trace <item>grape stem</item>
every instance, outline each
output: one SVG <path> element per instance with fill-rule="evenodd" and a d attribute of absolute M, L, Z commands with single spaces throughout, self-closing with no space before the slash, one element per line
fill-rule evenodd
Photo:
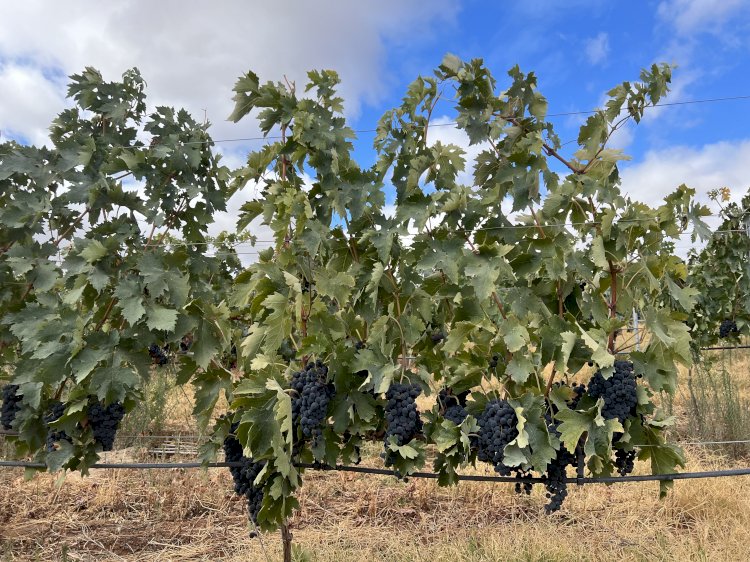
<path fill-rule="evenodd" d="M 617 291 L 617 269 L 611 260 L 608 260 L 610 277 L 611 279 L 611 296 L 609 305 L 610 319 L 616 319 Z M 611 328 L 608 338 L 608 349 L 611 354 L 615 354 L 615 330 Z"/>
<path fill-rule="evenodd" d="M 529 205 L 529 209 L 534 220 L 536 226 L 541 238 L 546 238 L 546 235 L 543 229 L 536 213 L 532 205 Z"/>
<path fill-rule="evenodd" d="M 553 368 L 551 373 L 547 381 L 547 382 L 544 393 L 545 398 L 548 398 L 554 379 L 556 375 L 556 370 L 557 369 Z"/>
<path fill-rule="evenodd" d="M 96 325 L 94 330 L 95 332 L 99 331 L 104 324 L 108 318 L 110 314 L 114 304 L 117 299 L 114 297 L 112 297 L 108 304 L 104 313 L 102 317 Z"/>
<path fill-rule="evenodd" d="M 56 238 L 53 242 L 54 246 L 59 246 L 60 242 L 81 222 L 90 211 L 90 208 L 86 208 L 66 230 Z"/>
<path fill-rule="evenodd" d="M 64 379 L 56 392 L 54 396 L 54 400 L 59 400 L 62 395 L 65 386 L 68 379 Z"/>

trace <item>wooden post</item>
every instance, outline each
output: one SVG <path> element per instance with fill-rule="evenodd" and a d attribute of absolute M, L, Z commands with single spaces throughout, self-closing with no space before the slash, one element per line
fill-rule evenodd
<path fill-rule="evenodd" d="M 281 534 L 283 549 L 283 562 L 292 562 L 292 540 L 293 536 L 289 527 L 288 523 L 285 522 L 281 527 Z"/>

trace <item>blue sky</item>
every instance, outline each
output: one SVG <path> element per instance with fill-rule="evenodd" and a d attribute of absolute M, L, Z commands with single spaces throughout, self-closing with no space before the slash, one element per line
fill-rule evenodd
<path fill-rule="evenodd" d="M 624 80 L 636 80 L 641 68 L 660 61 L 677 64 L 670 101 L 681 102 L 709 98 L 750 95 L 750 0 L 652 0 L 633 2 L 594 0 L 529 0 L 514 2 L 385 0 L 361 2 L 288 0 L 276 2 L 235 0 L 218 3 L 172 0 L 125 0 L 115 3 L 78 0 L 63 3 L 27 0 L 0 4 L 0 129 L 2 136 L 43 144 L 51 118 L 65 106 L 66 76 L 91 64 L 113 80 L 129 67 L 138 66 L 147 80 L 150 103 L 184 106 L 201 119 L 205 109 L 215 139 L 255 136 L 258 128 L 248 120 L 234 125 L 225 120 L 231 108 L 231 88 L 238 75 L 251 68 L 264 78 L 276 80 L 285 75 L 301 84 L 308 68 L 330 68 L 340 72 L 348 116 L 354 129 L 371 129 L 384 111 L 397 104 L 408 83 L 419 74 L 430 74 L 448 51 L 465 59 L 482 57 L 503 87 L 506 70 L 515 64 L 538 75 L 540 90 L 547 96 L 551 113 L 588 110 L 603 104 L 605 91 Z M 750 99 L 662 108 L 650 112 L 641 124 L 621 131 L 612 141 L 634 158 L 623 167 L 623 189 L 635 198 L 654 203 L 683 182 L 696 188 L 704 201 L 707 190 L 728 185 L 738 199 L 750 185 Z M 230 165 L 238 165 L 257 143 L 220 143 Z M 564 141 L 575 138 L 583 116 L 555 117 L 557 132 Z M 439 140 L 465 145 L 465 138 L 451 126 L 432 129 Z M 356 152 L 365 165 L 372 161 L 371 134 L 362 134 Z M 434 117 L 438 124 L 451 121 L 451 104 L 441 104 Z M 219 222 L 231 228 L 232 211 Z"/>
<path fill-rule="evenodd" d="M 515 64 L 538 75 L 540 89 L 550 101 L 550 113 L 586 110 L 601 106 L 607 90 L 622 81 L 637 79 L 640 69 L 656 62 L 675 64 L 673 90 L 666 102 L 679 102 L 710 98 L 750 95 L 750 10 L 747 2 L 700 1 L 594 2 L 587 1 L 557 2 L 535 0 L 513 3 L 518 7 L 510 9 L 503 3 L 473 1 L 462 2 L 455 18 L 435 24 L 428 42 L 418 47 L 395 40 L 389 47 L 390 68 L 396 71 L 402 84 L 418 73 L 429 72 L 445 52 L 452 52 L 464 59 L 482 57 L 502 85 L 505 81 L 505 71 Z M 617 141 L 638 163 L 648 152 L 677 146 L 700 147 L 720 142 L 737 142 L 748 138 L 750 99 L 664 108 L 637 128 L 632 126 Z M 575 138 L 583 116 L 553 118 L 558 132 L 563 141 Z M 376 119 L 381 107 L 367 107 L 356 123 L 363 128 Z"/>

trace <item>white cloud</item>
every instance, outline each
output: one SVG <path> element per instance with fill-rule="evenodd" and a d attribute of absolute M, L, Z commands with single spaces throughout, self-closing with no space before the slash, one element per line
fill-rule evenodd
<path fill-rule="evenodd" d="M 471 145 L 468 135 L 462 130 L 458 128 L 454 124 L 454 119 L 447 116 L 441 116 L 431 120 L 428 132 L 428 142 L 432 147 L 437 141 L 445 145 L 451 144 L 457 146 L 464 151 L 465 165 L 464 170 L 457 175 L 457 183 L 470 186 L 474 184 L 473 173 L 477 156 L 489 147 L 486 143 L 482 143 Z"/>
<path fill-rule="evenodd" d="M 605 61 L 609 52 L 609 37 L 607 33 L 601 32 L 597 36 L 586 41 L 584 51 L 588 60 L 592 65 L 596 65 Z"/>
<path fill-rule="evenodd" d="M 607 148 L 624 150 L 628 148 L 632 142 L 635 136 L 635 127 L 631 122 L 626 122 L 621 126 L 611 135 L 607 144 Z"/>
<path fill-rule="evenodd" d="M 679 146 L 649 151 L 643 160 L 637 163 L 622 166 L 621 172 L 623 192 L 632 198 L 652 205 L 662 202 L 664 197 L 683 183 L 696 190 L 698 198 L 703 204 L 708 202 L 707 191 L 722 187 L 729 187 L 735 200 L 741 198 L 750 186 L 750 139 L 734 142 L 720 142 L 697 147 Z"/>
<path fill-rule="evenodd" d="M 40 144 L 44 143 L 48 136 L 48 128 L 51 121 L 50 108 L 55 108 L 58 112 L 64 108 L 64 95 L 61 87 L 47 79 L 39 69 L 33 67 L 10 63 L 11 64 L 0 64 L 0 90 L 4 98 L 0 106 L 0 139 L 4 140 L 21 135 L 31 143 Z"/>
<path fill-rule="evenodd" d="M 58 97 L 65 92 L 62 84 L 40 78 L 52 74 L 62 76 L 81 71 L 87 64 L 100 69 L 108 80 L 116 79 L 127 69 L 137 65 L 148 83 L 149 103 L 184 106 L 201 120 L 205 108 L 215 138 L 257 135 L 256 125 L 246 122 L 236 126 L 225 121 L 231 110 L 231 89 L 237 77 L 251 68 L 264 80 L 281 80 L 285 74 L 301 88 L 309 68 L 329 68 L 339 71 L 343 81 L 341 88 L 350 115 L 356 115 L 361 104 L 380 101 L 388 87 L 385 43 L 408 32 L 411 39 L 426 36 L 436 21 L 452 18 L 457 8 L 448 0 L 425 3 L 414 0 L 382 0 L 374 8 L 370 3 L 338 2 L 334 0 L 278 2 L 233 0 L 219 3 L 189 2 L 181 0 L 102 2 L 83 0 L 70 3 L 27 0 L 3 5 L 0 38 L 0 61 L 23 61 L 23 66 L 36 71 L 37 88 L 18 89 L 19 80 L 3 88 L 3 111 L 0 115 L 0 128 L 13 128 L 18 133 L 36 138 L 61 108 Z M 26 118 L 11 122 L 9 116 L 20 110 Z"/>
<path fill-rule="evenodd" d="M 343 80 L 339 90 L 345 101 L 348 117 L 357 116 L 362 104 L 379 103 L 395 80 L 386 68 L 388 42 L 399 43 L 406 35 L 412 43 L 430 35 L 430 28 L 438 22 L 452 19 L 458 8 L 449 0 L 425 3 L 414 0 L 383 0 L 376 5 L 332 0 L 277 2 L 254 0 L 230 0 L 219 3 L 189 2 L 182 0 L 99 2 L 84 0 L 66 3 L 27 0 L 2 6 L 0 38 L 0 130 L 4 138 L 20 136 L 36 144 L 44 144 L 51 121 L 65 106 L 66 76 L 92 66 L 102 71 L 106 80 L 117 80 L 127 68 L 138 67 L 146 81 L 149 105 L 171 105 L 187 108 L 199 122 L 206 112 L 214 139 L 258 136 L 257 124 L 249 119 L 235 125 L 225 120 L 232 108 L 232 88 L 237 77 L 251 68 L 263 81 L 289 79 L 302 91 L 308 70 L 322 68 L 337 70 Z M 208 232 L 214 234 L 225 229 L 234 231 L 240 206 L 258 192 L 251 185 L 228 201 L 228 212 L 218 213 Z M 260 143 L 225 143 L 216 147 L 225 156 L 223 162 L 233 168 L 241 164 L 248 149 L 256 150 Z M 255 222 L 248 228 L 261 239 L 272 239 L 271 231 Z M 252 253 L 244 259 L 254 261 Z"/>
<path fill-rule="evenodd" d="M 722 27 L 728 20 L 739 12 L 748 8 L 748 0 L 664 0 L 659 4 L 657 13 L 664 20 L 672 24 L 681 35 L 688 35 L 701 32 L 719 33 Z"/>

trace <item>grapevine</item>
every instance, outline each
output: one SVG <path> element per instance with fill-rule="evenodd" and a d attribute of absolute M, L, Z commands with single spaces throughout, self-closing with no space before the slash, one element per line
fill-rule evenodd
<path fill-rule="evenodd" d="M 719 214 L 722 219 L 703 250 L 690 252 L 688 263 L 689 275 L 685 292 L 695 303 L 689 310 L 687 322 L 692 331 L 694 354 L 699 355 L 699 348 L 717 345 L 720 341 L 750 334 L 750 278 L 745 271 L 748 256 L 750 252 L 750 237 L 747 229 L 750 222 L 750 192 L 745 194 L 739 202 L 730 202 L 730 193 L 727 188 L 711 190 L 708 195 L 720 209 Z"/>
<path fill-rule="evenodd" d="M 222 450 L 243 466 L 231 472 L 238 492 L 247 496 L 249 514 L 260 530 L 287 529 L 307 462 L 356 464 L 363 441 L 382 443 L 384 462 L 405 477 L 433 461 L 440 485 L 456 485 L 460 469 L 483 463 L 518 478 L 518 491 L 529 492 L 531 475 L 546 475 L 549 512 L 559 509 L 567 493 L 563 479 L 573 451 L 581 451 L 586 469 L 595 476 L 632 468 L 635 455 L 655 471 L 669 474 L 685 463 L 681 450 L 665 440 L 669 424 L 652 397 L 675 391 L 679 365 L 690 366 L 696 342 L 717 338 L 720 319 L 734 319 L 740 334 L 748 330 L 747 300 L 737 291 L 716 310 L 699 293 L 701 266 L 686 266 L 670 249 L 688 231 L 705 235 L 707 209 L 694 201 L 694 191 L 682 185 L 653 208 L 621 193 L 618 163 L 625 156 L 607 146 L 612 134 L 628 120 L 637 121 L 667 94 L 672 68 L 658 63 L 612 89 L 605 106 L 588 117 L 571 152 L 558 139 L 535 75 L 515 68 L 498 81 L 481 60 L 463 61 L 449 54 L 431 76 L 417 78 L 400 104 L 378 121 L 374 143 L 376 163 L 363 168 L 355 159 L 353 131 L 347 126 L 335 71 L 310 71 L 303 95 L 290 83 L 264 83 L 251 71 L 236 80 L 231 122 L 256 117 L 270 144 L 248 155 L 246 166 L 229 171 L 215 152 L 208 128 L 183 110 L 161 107 L 147 113 L 145 81 L 134 68 L 112 83 L 91 67 L 71 77 L 71 105 L 53 123 L 48 148 L 0 143 L 0 359 L 11 384 L 23 388 L 22 408 L 12 421 L 14 454 L 43 462 L 49 469 L 87 469 L 111 443 L 120 418 L 139 404 L 145 382 L 163 365 L 195 390 L 195 414 L 202 427 L 211 422 L 218 399 L 226 398 L 235 421 L 227 438 L 225 419 L 201 452 L 207 463 Z M 438 99 L 452 103 L 457 126 L 480 151 L 475 162 L 468 162 L 462 148 L 435 141 L 430 124 Z M 208 237 L 208 227 L 232 196 L 244 197 L 235 232 Z M 253 245 L 259 227 L 271 238 L 252 264 L 243 268 L 233 245 L 240 240 Z M 635 307 L 647 333 L 641 350 L 633 351 L 620 335 Z M 722 274 L 721 279 L 704 276 L 713 293 L 747 281 L 742 276 Z M 442 388 L 431 407 L 417 408 L 417 399 L 431 388 Z M 726 219 L 739 225 L 744 215 L 732 206 Z M 627 443 L 649 443 L 633 452 Z"/>

